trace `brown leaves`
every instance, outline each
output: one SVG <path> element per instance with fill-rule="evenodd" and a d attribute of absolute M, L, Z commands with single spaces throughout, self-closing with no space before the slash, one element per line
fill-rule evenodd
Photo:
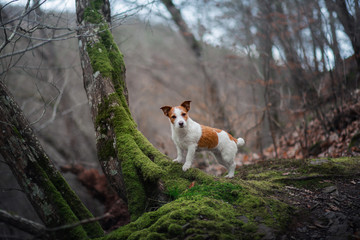
<path fill-rule="evenodd" d="M 308 124 L 306 132 L 303 126 L 298 128 L 293 131 L 283 135 L 278 140 L 278 154 L 280 158 L 293 158 L 300 159 L 308 155 L 308 157 L 335 157 L 360 155 L 360 144 L 355 139 L 360 130 L 360 113 L 360 103 L 346 104 L 342 108 L 342 112 L 335 111 L 327 113 L 328 125 L 324 127 L 324 123 L 316 119 L 312 120 Z M 264 156 L 268 158 L 272 157 L 274 149 L 273 144 L 264 150 Z M 324 130 L 325 128 L 334 130 L 327 132 Z M 349 143 L 354 142 L 354 147 Z"/>

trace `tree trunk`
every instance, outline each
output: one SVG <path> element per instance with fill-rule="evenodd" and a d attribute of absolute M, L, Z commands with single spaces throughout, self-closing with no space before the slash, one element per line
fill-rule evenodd
<path fill-rule="evenodd" d="M 164 198 L 158 181 L 164 172 L 156 163 L 162 160 L 168 160 L 168 158 L 151 145 L 145 137 L 137 130 L 137 126 L 131 115 L 128 105 L 128 94 L 125 79 L 125 65 L 123 56 L 114 41 L 104 14 L 103 9 L 110 9 L 109 1 L 76 0 L 76 6 L 78 26 L 80 56 L 82 64 L 84 85 L 88 98 L 96 133 L 96 142 L 99 162 L 111 185 L 119 195 L 128 205 L 132 220 L 136 219 L 145 211 L 152 207 L 156 207 L 158 202 L 152 202 L 152 198 L 158 200 Z"/>
<path fill-rule="evenodd" d="M 355 9 L 355 17 L 351 15 L 346 6 L 346 1 L 342 0 L 326 0 L 325 2 L 329 12 L 335 11 L 340 21 L 344 28 L 345 33 L 347 34 L 352 44 L 358 69 L 358 72 L 360 72 L 360 11 L 359 4 L 356 0 L 354 1 Z"/>
<path fill-rule="evenodd" d="M 92 215 L 81 202 L 77 196 L 71 189 L 61 175 L 55 168 L 42 148 L 19 107 L 10 95 L 4 84 L 0 80 L 0 125 L 1 129 L 0 140 L 0 153 L 3 157 L 6 163 L 10 168 L 24 192 L 36 211 L 38 215 L 47 227 L 51 228 L 77 222 L 84 219 L 92 218 Z M 96 222 L 53 233 L 52 238 L 57 239 L 83 239 L 91 237 L 101 237 L 104 233 L 100 225 Z"/>

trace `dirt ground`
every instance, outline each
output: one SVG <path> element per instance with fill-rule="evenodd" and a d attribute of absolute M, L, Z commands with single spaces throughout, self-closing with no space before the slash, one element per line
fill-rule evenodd
<path fill-rule="evenodd" d="M 360 239 L 360 176 L 350 179 L 339 178 L 333 179 L 324 179 L 319 182 L 330 184 L 329 187 L 310 189 L 287 186 L 286 191 L 288 194 L 288 202 L 299 209 L 297 213 L 289 227 L 288 231 L 278 239 L 336 240 L 345 239 Z"/>

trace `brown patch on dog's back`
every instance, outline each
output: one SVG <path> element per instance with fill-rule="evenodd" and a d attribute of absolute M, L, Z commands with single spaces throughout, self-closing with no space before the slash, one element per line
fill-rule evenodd
<path fill-rule="evenodd" d="M 206 148 L 210 149 L 215 148 L 218 144 L 218 137 L 217 133 L 220 133 L 222 130 L 205 126 L 201 125 L 202 133 L 200 140 L 198 142 L 198 147 L 202 148 Z"/>
<path fill-rule="evenodd" d="M 231 140 L 235 142 L 237 145 L 237 139 L 232 136 L 231 134 L 227 133 L 230 139 Z"/>

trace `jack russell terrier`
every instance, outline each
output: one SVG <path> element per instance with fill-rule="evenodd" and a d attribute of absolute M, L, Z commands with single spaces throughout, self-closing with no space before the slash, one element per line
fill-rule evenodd
<path fill-rule="evenodd" d="M 233 178 L 236 165 L 234 159 L 239 147 L 244 145 L 245 143 L 244 139 L 240 138 L 236 139 L 228 133 L 222 130 L 201 125 L 191 119 L 188 114 L 190 107 L 190 101 L 185 101 L 179 106 L 174 107 L 168 106 L 163 106 L 161 108 L 165 115 L 169 118 L 171 125 L 172 140 L 176 146 L 177 152 L 177 158 L 172 161 L 184 163 L 183 168 L 182 166 L 183 171 L 187 171 L 191 167 L 196 150 L 208 150 L 214 153 L 216 158 L 220 164 L 227 168 L 228 174 L 224 177 Z M 187 151 L 185 162 L 184 162 L 183 151 Z"/>

